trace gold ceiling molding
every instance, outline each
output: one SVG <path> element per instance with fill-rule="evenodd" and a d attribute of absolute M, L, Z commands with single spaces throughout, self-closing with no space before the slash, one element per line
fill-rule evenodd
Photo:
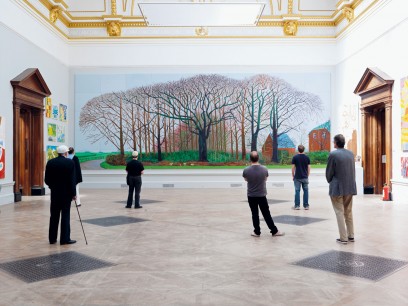
<path fill-rule="evenodd" d="M 334 21 L 298 21 L 298 26 L 307 27 L 334 27 L 335 25 Z M 258 21 L 258 26 L 263 27 L 283 27 L 284 23 L 284 21 L 260 21 L 259 23 Z"/>
<path fill-rule="evenodd" d="M 117 15 L 116 0 L 111 0 L 111 14 L 113 15 Z"/>
<path fill-rule="evenodd" d="M 348 7 L 343 7 L 342 12 L 343 16 L 349 21 L 347 22 L 351 22 L 354 18 L 354 10 L 352 8 Z"/>
<path fill-rule="evenodd" d="M 76 23 L 70 23 L 70 28 L 102 28 L 106 27 L 106 22 L 97 22 L 99 23 L 94 22 L 82 23 L 78 23 L 74 22 Z"/>
<path fill-rule="evenodd" d="M 103 22 L 99 22 L 79 23 L 72 23 L 70 24 L 70 28 L 102 28 L 106 27 L 107 23 L 105 21 Z M 133 27 L 146 27 L 148 26 L 144 23 L 146 22 L 121 22 L 120 26 L 123 28 L 124 27 L 132 28 Z"/>
<path fill-rule="evenodd" d="M 267 36 L 269 35 L 249 36 L 231 36 L 222 35 L 218 36 L 208 36 L 198 38 L 200 39 L 301 39 L 299 40 L 306 39 L 335 39 L 335 36 L 300 36 L 302 37 L 297 36 L 293 37 L 294 36 L 281 36 L 275 35 Z M 198 40 L 197 36 L 144 36 L 108 37 L 102 38 L 104 37 L 79 37 L 74 37 L 69 40 L 76 41 L 80 41 L 85 39 L 88 40 L 105 40 L 109 39 L 128 40 L 141 40 L 172 39 L 191 39 Z"/>
<path fill-rule="evenodd" d="M 40 0 L 38 1 L 46 7 L 46 8 L 50 10 L 54 5 L 47 0 Z"/>
<path fill-rule="evenodd" d="M 336 24 L 332 21 L 298 21 L 298 25 L 304 27 L 334 27 L 335 25 Z"/>
<path fill-rule="evenodd" d="M 282 27 L 284 23 L 282 22 L 284 21 L 259 21 L 257 25 L 261 27 Z"/>
<path fill-rule="evenodd" d="M 285 21 L 283 27 L 284 34 L 287 36 L 296 36 L 296 35 L 298 28 L 298 21 L 294 20 L 287 20 L 289 21 Z"/>
<path fill-rule="evenodd" d="M 69 40 L 104 39 L 110 39 L 114 38 L 121 39 L 142 39 L 185 38 L 197 38 L 197 36 L 135 36 L 129 36 L 125 37 L 121 36 L 121 28 L 137 28 L 148 27 L 141 16 L 125 16 L 117 15 L 116 7 L 116 0 L 110 0 L 115 3 L 114 8 L 111 7 L 111 15 L 87 17 L 74 17 L 67 11 L 68 7 L 66 3 L 62 0 L 55 0 L 51 3 L 50 0 L 35 0 L 46 8 L 50 12 L 48 16 L 41 12 L 32 3 L 34 0 L 23 0 L 29 9 L 35 12 L 38 17 L 45 20 L 63 36 Z M 332 36 L 328 35 L 298 36 L 289 33 L 296 33 L 298 27 L 337 27 L 346 17 L 343 9 L 339 9 L 331 16 L 315 16 L 294 14 L 290 15 L 262 16 L 256 27 L 283 27 L 283 36 L 257 36 L 256 32 L 251 36 L 236 36 L 232 35 L 212 36 L 206 35 L 201 38 L 224 38 L 241 39 L 252 38 L 256 39 L 287 38 L 337 38 L 351 25 L 381 0 L 373 0 L 370 4 L 356 16 L 352 19 L 336 34 Z M 106 28 L 107 34 L 106 38 L 97 36 L 93 37 L 71 37 L 60 28 L 61 24 L 58 25 L 57 20 L 63 24 L 68 28 L 82 29 L 91 28 Z M 346 5 L 353 10 L 363 3 L 366 0 L 353 0 Z M 58 4 L 59 9 L 57 19 L 51 18 L 51 11 L 56 8 L 54 4 Z M 285 30 L 285 23 L 289 21 L 296 21 L 296 31 L 287 26 Z M 293 14 L 293 0 L 288 1 L 288 11 L 292 4 L 292 12 Z M 73 22 L 73 20 L 86 20 L 86 22 Z M 128 5 L 127 1 L 122 0 L 122 4 Z M 282 5 L 282 0 L 278 0 L 278 4 Z M 105 12 L 106 10 L 106 0 L 104 0 Z M 132 0 L 132 10 L 135 1 L 136 0 Z M 108 22 L 116 22 L 109 26 Z M 340 0 L 338 4 L 343 2 L 345 0 Z"/>
<path fill-rule="evenodd" d="M 206 27 L 197 27 L 196 29 L 195 27 L 195 32 L 197 36 L 202 37 L 208 36 L 208 28 Z"/>
<path fill-rule="evenodd" d="M 121 25 L 119 21 L 108 21 L 106 25 L 107 28 L 107 32 L 109 36 L 113 37 L 117 37 L 121 36 Z"/>
<path fill-rule="evenodd" d="M 68 9 L 68 5 L 62 0 L 54 0 L 55 3 L 60 4 L 66 8 L 64 9 Z"/>
<path fill-rule="evenodd" d="M 346 26 L 341 30 L 337 33 L 336 38 L 340 36 L 343 32 L 347 30 L 350 25 L 352 24 L 362 16 L 373 7 L 376 3 L 380 1 L 381 0 L 374 0 L 370 5 L 361 12 L 360 13 L 360 14 L 349 22 L 347 26 Z M 359 5 L 363 0 L 359 1 L 357 1 Z M 353 5 L 353 9 L 355 8 Z M 343 18 L 345 17 L 343 16 L 342 16 Z"/>
<path fill-rule="evenodd" d="M 55 23 L 60 16 L 61 12 L 62 11 L 60 7 L 56 6 L 51 8 L 49 14 L 49 18 L 52 23 Z"/>

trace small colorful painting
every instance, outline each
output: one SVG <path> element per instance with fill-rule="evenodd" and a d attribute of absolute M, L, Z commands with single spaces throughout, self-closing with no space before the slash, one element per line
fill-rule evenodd
<path fill-rule="evenodd" d="M 404 77 L 406 78 L 401 79 L 401 100 L 400 104 L 401 108 L 401 147 L 403 152 L 408 152 L 408 77 Z"/>
<path fill-rule="evenodd" d="M 401 157 L 401 176 L 404 178 L 408 178 L 408 157 Z"/>
<path fill-rule="evenodd" d="M 4 179 L 5 177 L 5 117 L 1 116 L 0 117 L 0 179 Z"/>
<path fill-rule="evenodd" d="M 45 114 L 47 118 L 51 118 L 52 105 L 52 101 L 50 97 L 46 97 L 48 98 L 45 98 L 45 103 L 46 101 L 45 108 Z"/>
<path fill-rule="evenodd" d="M 59 104 L 59 115 L 60 121 L 65 122 L 67 121 L 67 105 L 61 104 Z"/>
<path fill-rule="evenodd" d="M 56 138 L 57 133 L 56 135 L 56 124 L 54 124 L 48 123 L 47 125 L 48 137 L 48 141 L 56 142 L 54 141 L 58 140 Z"/>
<path fill-rule="evenodd" d="M 47 146 L 46 151 L 46 155 L 47 161 L 58 156 L 57 151 L 57 146 Z"/>
<path fill-rule="evenodd" d="M 58 142 L 65 142 L 65 126 L 61 125 L 57 125 L 56 130 L 57 143 Z"/>
<path fill-rule="evenodd" d="M 57 120 L 59 119 L 59 106 L 57 105 L 53 105 L 52 108 L 52 113 L 51 118 Z"/>

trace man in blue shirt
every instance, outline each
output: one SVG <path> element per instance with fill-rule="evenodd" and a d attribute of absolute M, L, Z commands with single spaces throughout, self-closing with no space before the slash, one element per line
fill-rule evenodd
<path fill-rule="evenodd" d="M 292 159 L 292 177 L 294 182 L 295 190 L 295 204 L 293 209 L 298 210 L 300 209 L 300 189 L 303 188 L 303 206 L 305 210 L 309 210 L 309 206 L 308 197 L 309 199 L 308 188 L 309 182 L 308 178 L 310 174 L 310 160 L 308 156 L 304 154 L 305 147 L 299 144 L 298 149 L 299 154 L 295 155 Z"/>

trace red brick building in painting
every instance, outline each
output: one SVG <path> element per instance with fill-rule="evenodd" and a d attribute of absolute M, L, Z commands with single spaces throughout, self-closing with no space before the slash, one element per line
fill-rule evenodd
<path fill-rule="evenodd" d="M 286 151 L 290 154 L 288 155 L 293 155 L 295 152 L 295 145 L 288 135 L 286 133 L 281 135 L 278 138 L 278 151 Z M 262 155 L 264 160 L 267 161 L 271 161 L 272 157 L 273 143 L 272 136 L 273 135 L 269 134 L 262 148 Z"/>
<path fill-rule="evenodd" d="M 309 152 L 322 151 L 330 151 L 331 136 L 330 133 L 330 120 L 314 128 L 309 134 Z"/>

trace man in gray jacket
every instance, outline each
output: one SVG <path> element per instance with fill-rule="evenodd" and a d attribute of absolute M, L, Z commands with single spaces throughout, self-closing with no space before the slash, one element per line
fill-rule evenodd
<path fill-rule="evenodd" d="M 326 178 L 329 185 L 329 193 L 336 216 L 337 220 L 340 238 L 335 241 L 343 244 L 347 244 L 347 242 L 354 242 L 354 233 L 352 209 L 353 195 L 357 195 L 355 177 L 355 165 L 354 156 L 351 151 L 344 149 L 345 139 L 343 135 L 339 134 L 334 137 L 334 146 L 336 150 L 330 153 L 328 160 L 326 171 Z"/>

